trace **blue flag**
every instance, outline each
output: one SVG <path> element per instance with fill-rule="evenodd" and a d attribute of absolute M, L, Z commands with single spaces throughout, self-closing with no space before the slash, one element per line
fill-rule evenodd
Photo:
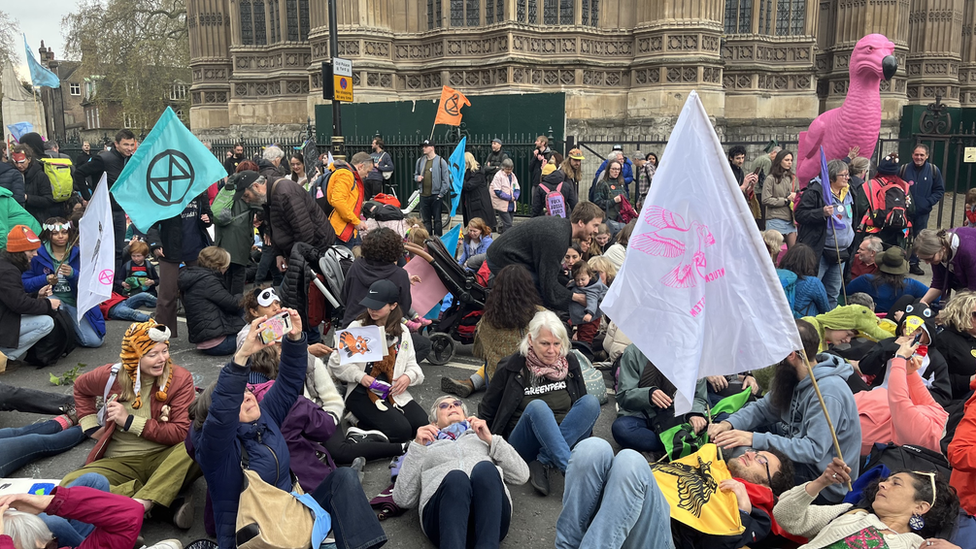
<path fill-rule="evenodd" d="M 459 143 L 450 157 L 449 161 L 452 180 L 453 193 L 451 213 L 452 218 L 455 214 L 460 201 L 460 197 L 465 171 L 465 160 L 464 156 L 466 144 L 466 136 L 464 136 Z"/>
<path fill-rule="evenodd" d="M 820 148 L 821 170 L 821 184 L 823 189 L 824 201 L 825 206 L 835 206 L 833 197 L 830 185 L 829 172 L 823 147 L 822 144 Z M 829 223 L 834 231 L 843 230 L 845 225 L 842 220 L 842 214 L 837 212 L 835 207 L 835 214 L 829 218 Z M 840 207 L 843 207 L 841 203 Z"/>
<path fill-rule="evenodd" d="M 140 231 L 145 232 L 158 221 L 180 215 L 188 203 L 227 175 L 221 163 L 180 121 L 171 108 L 167 107 L 147 137 L 127 163 L 110 192 L 129 216 L 132 222 Z"/>
<path fill-rule="evenodd" d="M 15 140 L 19 141 L 23 135 L 34 131 L 33 125 L 29 122 L 17 122 L 19 123 L 11 124 L 7 125 L 8 130 L 10 131 Z"/>
<path fill-rule="evenodd" d="M 440 237 L 441 241 L 452 257 L 456 258 L 458 245 L 460 238 L 461 225 L 460 223 L 456 225 L 445 234 Z"/>
<path fill-rule="evenodd" d="M 53 88 L 60 88 L 60 80 L 56 74 L 43 66 L 36 60 L 24 34 L 24 38 L 27 61 L 31 75 L 32 82 L 35 87 L 47 86 Z"/>

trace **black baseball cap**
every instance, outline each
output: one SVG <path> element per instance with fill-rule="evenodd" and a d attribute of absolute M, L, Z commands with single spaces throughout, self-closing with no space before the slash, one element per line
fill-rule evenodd
<path fill-rule="evenodd" d="M 261 176 L 258 172 L 247 170 L 231 175 L 228 179 L 225 188 L 234 189 L 234 200 L 237 201 L 241 199 L 243 194 L 254 182 L 258 180 Z"/>
<path fill-rule="evenodd" d="M 432 140 L 428 139 L 422 142 L 420 146 L 422 147 L 431 146 L 431 147 L 435 146 L 434 142 Z"/>
<path fill-rule="evenodd" d="M 399 288 L 392 281 L 385 279 L 381 279 L 372 283 L 366 296 L 360 301 L 360 305 L 367 307 L 369 309 L 377 310 L 382 308 L 386 305 L 398 302 L 400 293 Z"/>
<path fill-rule="evenodd" d="M 501 139 L 499 138 L 495 138 L 491 141 L 494 143 L 503 144 Z"/>

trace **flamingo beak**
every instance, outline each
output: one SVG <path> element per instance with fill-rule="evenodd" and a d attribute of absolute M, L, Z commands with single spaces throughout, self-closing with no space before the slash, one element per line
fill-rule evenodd
<path fill-rule="evenodd" d="M 897 59 L 893 55 L 885 56 L 882 62 L 882 66 L 884 79 L 890 81 L 897 71 L 898 67 Z"/>

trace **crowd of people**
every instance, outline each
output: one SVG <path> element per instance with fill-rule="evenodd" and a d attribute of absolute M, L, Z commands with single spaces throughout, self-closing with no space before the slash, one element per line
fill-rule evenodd
<path fill-rule="evenodd" d="M 405 268 L 427 241 L 444 233 L 442 209 L 453 188 L 451 168 L 426 139 L 410 175 L 419 192 L 419 217 L 381 218 L 384 185 L 396 169 L 380 137 L 366 151 L 307 170 L 304 158 L 271 145 L 251 160 L 236 146 L 223 161 L 228 177 L 144 234 L 134 231 L 113 199 L 116 272 L 113 298 L 77 318 L 78 222 L 103 172 L 112 186 L 138 146 L 135 136 L 123 129 L 109 150 L 82 158 L 72 170 L 67 199 L 43 169 L 52 149 L 29 133 L 9 153 L 15 171 L 0 169 L 0 199 L 9 198 L 0 267 L 0 351 L 6 364 L 69 352 L 49 336 L 58 328 L 81 347 L 102 346 L 110 318 L 128 322 L 117 363 L 97 367 L 75 379 L 73 399 L 0 384 L 0 408 L 54 416 L 25 428 L 0 429 L 0 476 L 94 438 L 94 450 L 51 494 L 0 495 L 0 548 L 132 547 L 148 512 L 188 529 L 197 517 L 192 487 L 202 476 L 206 483 L 205 527 L 221 548 L 238 547 L 257 537 L 298 534 L 309 547 L 380 548 L 388 538 L 361 485 L 365 462 L 390 459 L 395 478 L 383 504 L 401 510 L 416 508 L 423 533 L 437 548 L 499 547 L 519 509 L 508 487 L 528 483 L 543 498 L 554 492 L 553 475 L 563 476 L 562 512 L 554 525 L 556 547 L 973 547 L 976 543 L 976 397 L 976 228 L 928 229 L 928 216 L 945 187 L 923 144 L 904 167 L 890 154 L 875 166 L 856 153 L 827 162 L 827 180 L 796 181 L 793 152 L 771 144 L 747 171 L 744 147 L 729 149 L 728 164 L 749 204 L 794 315 L 802 345 L 779 363 L 753 372 L 699 378 L 691 411 L 675 416 L 675 385 L 600 308 L 622 265 L 661 160 L 655 153 L 627 156 L 616 146 L 583 189 L 582 150 L 554 151 L 543 135 L 536 140 L 524 182 L 497 138 L 483 163 L 467 152 L 460 198 L 464 232 L 452 254 L 458 270 L 488 289 L 473 332 L 473 352 L 484 364 L 467 379 L 440 378 L 443 396 L 421 403 L 417 387 L 428 382 L 429 328 L 442 309 L 415 310 L 412 288 L 424 282 Z M 344 307 L 334 326 L 298 307 L 283 306 L 303 278 L 309 248 L 349 258 L 337 298 Z M 697 470 L 694 490 L 725 494 L 734 504 L 734 531 L 722 534 L 673 517 L 687 503 L 663 485 L 691 469 Z M 219 367 L 215 382 L 203 388 L 168 353 L 181 314 L 186 317 L 186 339 Z M 345 357 L 330 344 L 332 329 L 381 328 L 383 357 L 372 361 Z M 268 507 L 298 501 L 309 532 L 281 532 L 255 514 L 252 490 L 261 491 Z M 879 469 L 870 456 L 903 446 L 924 450 L 929 464 Z M 605 410 L 587 378 L 597 367 L 613 378 L 616 410 Z M 600 414 L 614 414 L 610 436 L 617 447 L 593 434 Z M 516 220 L 517 202 L 531 196 L 531 218 Z M 932 266 L 932 284 L 917 281 L 918 260 Z M 288 328 L 268 338 L 265 323 L 274 316 Z M 692 446 L 675 451 L 676 429 Z M 155 549 L 179 548 L 179 540 L 164 540 Z M 465 399 L 484 391 L 476 407 Z"/>

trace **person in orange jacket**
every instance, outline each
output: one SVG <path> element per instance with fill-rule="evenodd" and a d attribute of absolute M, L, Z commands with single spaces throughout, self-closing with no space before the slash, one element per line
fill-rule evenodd
<path fill-rule="evenodd" d="M 960 506 L 970 515 L 976 514 L 976 395 L 972 395 L 965 405 L 965 412 L 956 429 L 954 437 L 948 447 L 947 457 L 952 468 L 950 483 L 956 490 L 959 496 Z M 972 389 L 976 390 L 976 378 L 969 384 Z"/>
<path fill-rule="evenodd" d="M 332 226 L 339 242 L 350 249 L 361 243 L 358 233 L 358 227 L 361 221 L 360 217 L 364 196 L 364 186 L 363 182 L 373 166 L 372 158 L 368 153 L 360 152 L 354 154 L 349 164 L 344 166 L 337 162 L 330 166 L 333 172 L 328 184 L 327 199 L 333 210 L 329 217 Z"/>

